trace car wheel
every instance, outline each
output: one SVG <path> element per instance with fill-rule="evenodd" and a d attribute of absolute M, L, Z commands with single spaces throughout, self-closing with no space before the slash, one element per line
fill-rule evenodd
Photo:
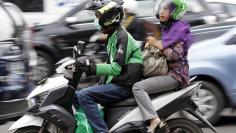
<path fill-rule="evenodd" d="M 40 51 L 37 51 L 37 65 L 33 68 L 32 73 L 32 80 L 36 82 L 40 81 L 42 79 L 51 75 L 53 71 L 53 60 L 49 55 L 44 52 Z"/>
<path fill-rule="evenodd" d="M 215 124 L 220 118 L 220 114 L 223 109 L 225 104 L 224 97 L 218 86 L 212 83 L 207 81 L 203 81 L 202 84 L 201 88 L 199 90 L 192 98 L 194 101 L 199 107 L 200 113 L 201 111 L 203 115 L 211 124 Z M 182 116 L 191 120 L 201 125 L 202 125 L 202 123 L 196 119 L 196 118 L 189 114 L 183 111 L 181 112 L 181 116 Z"/>

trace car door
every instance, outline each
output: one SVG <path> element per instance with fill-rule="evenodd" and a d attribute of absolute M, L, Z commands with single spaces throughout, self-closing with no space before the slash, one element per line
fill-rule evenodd
<path fill-rule="evenodd" d="M 230 37 L 226 40 L 225 44 L 226 44 L 225 48 L 228 54 L 228 65 L 224 68 L 228 70 L 228 79 L 226 79 L 228 82 L 227 87 L 228 85 L 228 89 L 230 89 L 230 90 L 234 105 L 236 105 L 236 81 L 235 83 L 236 79 L 236 70 L 235 72 L 236 64 L 236 51 L 235 53 L 236 49 L 236 26 L 235 28 L 231 30 L 229 35 Z"/>

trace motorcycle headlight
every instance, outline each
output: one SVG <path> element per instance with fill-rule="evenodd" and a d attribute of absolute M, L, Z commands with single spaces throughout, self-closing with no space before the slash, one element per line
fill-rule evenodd
<path fill-rule="evenodd" d="M 32 98 L 28 100 L 28 107 L 30 108 L 36 105 L 38 105 L 42 104 L 48 95 L 49 92 L 45 92 L 40 94 L 39 95 Z"/>
<path fill-rule="evenodd" d="M 28 107 L 30 108 L 36 105 L 36 98 L 32 98 L 28 100 Z"/>

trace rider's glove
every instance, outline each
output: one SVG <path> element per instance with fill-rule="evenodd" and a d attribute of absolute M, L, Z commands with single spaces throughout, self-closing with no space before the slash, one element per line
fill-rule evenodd
<path fill-rule="evenodd" d="M 91 64 L 89 60 L 87 59 L 83 60 L 80 60 L 77 64 L 77 68 L 85 72 L 87 76 L 95 75 L 96 73 L 96 65 L 95 64 Z"/>

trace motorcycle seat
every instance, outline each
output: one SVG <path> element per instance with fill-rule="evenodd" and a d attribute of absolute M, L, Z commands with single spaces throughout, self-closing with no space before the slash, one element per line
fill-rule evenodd
<path fill-rule="evenodd" d="M 129 97 L 128 98 L 123 100 L 119 102 L 114 103 L 110 103 L 102 104 L 107 108 L 120 107 L 124 107 L 137 106 L 137 104 L 133 96 Z M 201 81 L 197 82 L 191 82 L 194 81 L 197 77 L 196 75 L 194 78 L 193 76 L 190 80 L 190 84 L 186 86 L 180 86 L 172 90 L 162 92 L 155 94 L 153 94 L 149 95 L 151 99 L 152 99 L 164 94 L 177 91 L 181 89 L 181 88 L 185 88 L 194 84 L 198 84 L 202 82 Z"/>
<path fill-rule="evenodd" d="M 133 96 L 132 96 L 130 97 L 129 97 L 126 99 L 119 102 L 113 103 L 109 103 L 103 104 L 106 108 L 117 107 L 127 107 L 134 106 L 138 106 Z M 172 92 L 179 90 L 179 87 L 173 90 L 163 92 L 155 94 L 151 94 L 150 97 L 152 99 L 164 94 Z"/>

